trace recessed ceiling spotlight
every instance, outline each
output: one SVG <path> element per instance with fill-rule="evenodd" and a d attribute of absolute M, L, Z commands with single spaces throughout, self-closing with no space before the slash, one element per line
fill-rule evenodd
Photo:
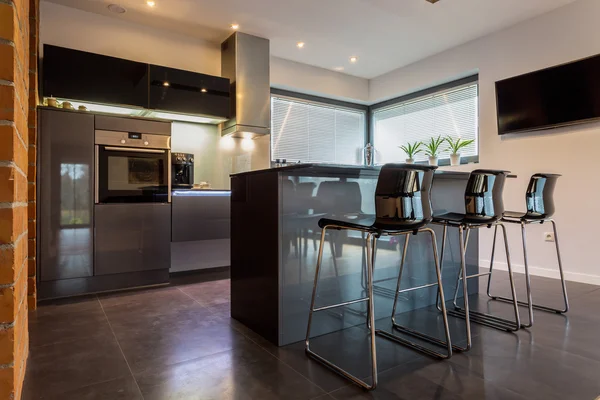
<path fill-rule="evenodd" d="M 148 6 L 150 7 L 154 7 L 156 4 L 156 2 L 152 0 L 148 0 L 147 3 Z"/>
<path fill-rule="evenodd" d="M 356 63 L 358 61 L 358 57 L 356 56 L 351 56 L 349 59 L 350 62 L 352 63 Z"/>
<path fill-rule="evenodd" d="M 171 84 L 167 81 L 166 80 L 163 84 L 164 87 L 169 87 L 170 85 Z"/>
<path fill-rule="evenodd" d="M 240 26 L 238 25 L 240 24 L 234 23 L 230 25 L 230 28 L 234 30 L 238 30 Z"/>
<path fill-rule="evenodd" d="M 297 42 L 296 46 L 301 49 L 305 46 L 305 43 L 303 42 Z"/>
<path fill-rule="evenodd" d="M 345 68 L 341 66 L 338 66 L 333 68 L 335 71 L 343 71 L 344 69 Z"/>
<path fill-rule="evenodd" d="M 107 6 L 109 10 L 110 11 L 117 14 L 124 14 L 126 11 L 127 10 L 123 7 L 117 4 L 111 4 Z"/>
<path fill-rule="evenodd" d="M 208 92 L 207 91 L 207 89 L 205 88 L 201 88 L 201 92 L 204 93 Z"/>

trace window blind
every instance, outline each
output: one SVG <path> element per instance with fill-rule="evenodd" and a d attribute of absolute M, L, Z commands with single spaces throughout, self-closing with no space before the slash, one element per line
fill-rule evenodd
<path fill-rule="evenodd" d="M 408 157 L 398 146 L 421 141 L 426 143 L 431 138 L 448 136 L 465 140 L 473 139 L 476 141 L 460 150 L 462 157 L 478 156 L 478 85 L 472 83 L 465 86 L 454 88 L 413 100 L 396 104 L 373 112 L 373 142 L 376 152 L 375 162 L 379 164 L 394 162 L 403 162 Z M 438 158 L 443 159 L 448 158 L 451 152 L 446 142 L 440 148 Z M 428 157 L 424 151 L 415 156 L 415 161 L 425 161 Z"/>
<path fill-rule="evenodd" d="M 362 153 L 365 143 L 365 112 L 310 102 L 305 102 L 287 98 L 273 96 L 271 100 L 272 122 L 271 145 L 271 160 L 285 159 L 289 162 L 303 162 L 349 164 L 353 165 L 362 164 Z"/>

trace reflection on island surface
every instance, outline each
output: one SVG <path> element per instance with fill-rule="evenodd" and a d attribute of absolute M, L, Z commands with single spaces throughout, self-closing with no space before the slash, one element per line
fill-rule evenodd
<path fill-rule="evenodd" d="M 319 219 L 324 217 L 338 219 L 355 219 L 374 214 L 374 196 L 377 179 L 377 173 L 365 173 L 358 176 L 320 176 L 312 171 L 299 169 L 280 173 L 280 267 L 279 345 L 302 341 L 305 334 L 320 236 Z M 329 231 L 326 237 L 322 268 L 316 307 L 353 300 L 365 296 L 365 279 L 364 272 L 365 256 L 364 235 L 359 232 Z M 376 319 L 390 317 L 394 293 L 402 251 L 403 237 L 382 237 L 378 242 L 375 269 Z M 429 239 L 426 235 L 418 235 L 410 240 L 402 288 L 424 285 L 436 281 Z M 366 313 L 366 303 L 360 303 L 314 314 L 313 333 L 316 336 L 365 323 Z M 435 212 L 451 211 L 464 212 L 464 199 L 465 179 L 434 179 L 432 194 L 432 204 Z M 460 260 L 457 235 L 453 231 L 448 237 L 448 245 L 444 263 L 444 281 L 447 297 L 454 293 Z M 435 287 L 402 294 L 399 298 L 398 313 L 428 306 L 435 303 L 437 289 Z M 471 272 L 477 270 L 477 237 L 473 234 L 467 255 L 468 268 Z M 438 237 L 438 246 L 441 247 L 442 233 L 440 227 L 434 227 Z M 478 292 L 477 281 L 470 282 L 469 292 Z"/>

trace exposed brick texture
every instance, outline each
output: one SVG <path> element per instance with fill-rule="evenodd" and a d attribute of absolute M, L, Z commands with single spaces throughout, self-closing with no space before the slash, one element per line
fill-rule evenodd
<path fill-rule="evenodd" d="M 37 57 L 39 22 L 39 0 L 0 0 L 0 7 L 0 399 L 20 399 L 29 348 L 28 325 L 28 309 L 35 307 L 35 242 L 36 217 L 35 212 L 36 142 L 36 107 L 38 103 L 37 84 Z"/>

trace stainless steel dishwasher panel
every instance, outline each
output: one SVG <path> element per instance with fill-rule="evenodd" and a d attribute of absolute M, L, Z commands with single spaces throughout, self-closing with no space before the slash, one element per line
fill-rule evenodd
<path fill-rule="evenodd" d="M 95 275 L 103 275 L 170 268 L 171 212 L 171 205 L 163 203 L 148 203 L 146 204 L 100 204 L 95 206 L 96 223 L 95 230 Z"/>

